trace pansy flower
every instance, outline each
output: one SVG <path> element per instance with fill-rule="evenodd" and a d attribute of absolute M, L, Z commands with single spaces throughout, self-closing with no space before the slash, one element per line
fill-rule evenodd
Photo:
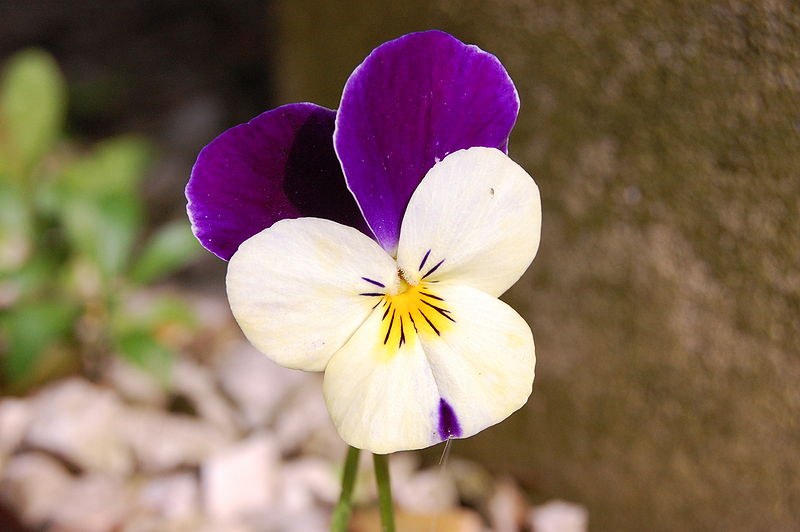
<path fill-rule="evenodd" d="M 223 133 L 201 151 L 187 187 L 188 211 L 195 234 L 205 247 L 228 262 L 227 295 L 236 320 L 252 344 L 281 366 L 324 373 L 323 394 L 336 428 L 347 444 L 376 453 L 422 448 L 453 437 L 468 437 L 506 418 L 524 404 L 532 391 L 535 361 L 534 344 L 529 325 L 510 307 L 498 299 L 526 270 L 538 249 L 541 218 L 539 191 L 532 178 L 506 155 L 508 138 L 520 107 L 517 92 L 504 67 L 494 56 L 438 30 L 406 35 L 377 47 L 347 80 L 338 112 L 307 103 L 284 105 Z"/>

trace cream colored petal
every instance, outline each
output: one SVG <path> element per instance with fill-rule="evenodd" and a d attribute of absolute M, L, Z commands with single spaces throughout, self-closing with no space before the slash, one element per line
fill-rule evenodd
<path fill-rule="evenodd" d="M 378 453 L 383 453 L 427 447 L 450 437 L 466 437 L 501 421 L 524 404 L 531 393 L 535 361 L 533 338 L 525 321 L 508 305 L 474 288 L 424 283 L 385 300 L 342 348 L 331 359 L 325 372 L 324 392 L 329 411 L 342 438 L 351 445 Z"/>
<path fill-rule="evenodd" d="M 312 217 L 280 221 L 242 243 L 229 262 L 227 277 L 227 291 L 232 312 L 245 335 L 254 346 L 280 365 L 292 368 L 314 371 L 322 371 L 331 357 L 364 321 L 373 307 L 381 301 L 380 297 L 360 294 L 381 293 L 397 287 L 397 272 L 395 262 L 377 243 L 355 229 L 327 220 Z"/>
<path fill-rule="evenodd" d="M 438 442 L 436 430 L 439 397 L 431 369 L 411 326 L 407 320 L 402 324 L 407 341 L 400 347 L 398 337 L 400 324 L 396 315 L 389 343 L 384 344 L 389 316 L 384 317 L 384 308 L 378 307 L 341 350 L 332 357 L 326 369 L 323 389 L 329 412 L 340 435 L 348 444 L 380 454 L 426 447 Z"/>
<path fill-rule="evenodd" d="M 454 436 L 467 437 L 501 421 L 524 405 L 531 393 L 534 378 L 535 350 L 532 333 L 524 319 L 505 303 L 476 289 L 456 286 L 436 286 L 435 293 L 450 310 L 455 323 L 439 335 L 425 335 L 421 337 L 422 346 L 432 369 L 439 393 L 452 409 L 459 430 L 452 430 Z"/>
<path fill-rule="evenodd" d="M 413 284 L 422 279 L 468 285 L 495 296 L 502 294 L 525 272 L 536 254 L 540 240 L 541 208 L 538 188 L 532 178 L 518 165 L 498 149 L 476 147 L 451 153 L 431 169 L 413 194 L 404 216 L 398 250 L 398 263 L 407 279 Z"/>

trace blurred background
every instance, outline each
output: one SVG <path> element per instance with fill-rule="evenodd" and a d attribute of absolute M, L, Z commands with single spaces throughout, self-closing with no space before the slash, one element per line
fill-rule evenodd
<path fill-rule="evenodd" d="M 376 45 L 410 31 L 438 27 L 499 56 L 518 86 L 522 106 L 509 154 L 537 178 L 544 207 L 543 243 L 532 268 L 505 297 L 530 322 L 537 342 L 537 376 L 530 404 L 504 423 L 453 445 L 446 469 L 437 465 L 443 448 L 394 456 L 393 467 L 400 530 L 430 530 L 430 515 L 437 515 L 437 530 L 566 532 L 591 530 L 800 530 L 800 6 L 790 0 L 737 1 L 409 0 L 405 2 L 253 0 L 73 2 L 3 0 L 0 4 L 0 433 L 0 530 L 124 531 L 325 531 L 344 454 L 322 404 L 318 377 L 276 367 L 248 347 L 228 311 L 224 293 L 224 264 L 195 244 L 185 219 L 183 190 L 198 150 L 223 130 L 283 103 L 309 100 L 335 109 L 348 74 Z M 365 461 L 353 530 L 375 530 L 374 489 Z"/>

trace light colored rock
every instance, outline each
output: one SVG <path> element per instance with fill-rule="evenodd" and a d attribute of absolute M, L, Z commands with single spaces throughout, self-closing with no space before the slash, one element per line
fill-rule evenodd
<path fill-rule="evenodd" d="M 447 465 L 447 469 L 453 477 L 459 497 L 470 505 L 478 506 L 488 499 L 493 488 L 493 480 L 489 472 L 483 467 L 474 462 L 468 460 L 455 457 L 451 454 Z"/>
<path fill-rule="evenodd" d="M 494 490 L 487 504 L 489 517 L 494 532 L 517 532 L 526 522 L 528 510 L 528 504 L 517 485 L 510 478 L 504 478 L 497 482 Z"/>
<path fill-rule="evenodd" d="M 286 519 L 283 528 L 280 529 L 280 532 L 290 532 L 296 530 L 301 530 L 309 532 L 325 532 L 329 530 L 330 522 L 330 517 L 329 512 L 318 509 L 311 509 Z"/>
<path fill-rule="evenodd" d="M 49 451 L 88 471 L 107 472 L 125 474 L 133 469 L 132 457 L 119 435 L 120 421 L 124 408 L 113 391 L 96 386 L 82 379 L 73 378 L 50 385 L 34 397 L 31 422 L 24 440 L 29 446 Z"/>
<path fill-rule="evenodd" d="M 210 528 L 206 527 L 207 523 L 204 517 L 199 515 L 193 516 L 189 518 L 175 519 L 171 519 L 141 512 L 128 518 L 120 532 L 198 532 L 202 531 L 227 532 L 224 528 Z"/>
<path fill-rule="evenodd" d="M 421 471 L 419 469 L 419 459 L 417 453 L 396 453 L 391 456 L 392 492 L 395 500 L 399 506 L 411 512 L 424 513 L 437 513 L 456 506 L 458 501 L 458 494 L 452 477 L 446 468 L 436 467 Z"/>
<path fill-rule="evenodd" d="M 462 508 L 457 508 L 434 514 L 424 514 L 412 513 L 397 509 L 395 513 L 396 521 L 396 530 L 403 532 L 430 532 L 434 530 L 438 532 L 484 532 L 484 527 L 481 518 L 476 512 Z M 377 508 L 367 510 L 356 510 L 351 521 L 350 532 L 381 532 L 382 528 Z"/>
<path fill-rule="evenodd" d="M 184 359 L 177 359 L 172 369 L 172 384 L 176 392 L 180 393 L 190 399 L 199 415 L 228 431 L 232 431 L 234 416 L 232 409 L 222 396 L 217 388 L 214 377 L 208 369 L 190 360 Z"/>
<path fill-rule="evenodd" d="M 11 453 L 20 443 L 29 424 L 31 416 L 31 409 L 29 404 L 25 401 L 18 399 L 7 398 L 0 400 L 0 468 L 2 468 L 3 461 L 3 457 Z"/>
<path fill-rule="evenodd" d="M 230 307 L 225 297 L 220 297 L 215 293 L 202 293 L 194 291 L 192 293 L 184 294 L 180 296 L 189 303 L 203 331 L 214 333 L 216 337 L 227 338 L 233 334 L 236 338 L 241 338 L 241 333 L 235 323 L 231 314 Z"/>
<path fill-rule="evenodd" d="M 288 454 L 301 449 L 309 454 L 313 454 L 330 457 L 338 461 L 344 456 L 346 446 L 336 432 L 326 408 L 322 394 L 321 379 L 320 375 L 310 374 L 304 383 L 293 392 L 279 410 L 274 428 L 283 451 Z"/>
<path fill-rule="evenodd" d="M 230 397 L 234 399 L 242 413 L 245 426 L 251 428 L 262 426 L 273 418 L 281 404 L 285 402 L 289 393 L 310 376 L 303 372 L 292 370 L 278 366 L 246 342 L 234 342 L 219 363 L 217 371 L 221 386 Z"/>
<path fill-rule="evenodd" d="M 275 499 L 276 489 L 279 472 L 279 448 L 272 435 L 258 434 L 225 449 L 206 460 L 202 465 L 201 476 L 203 499 L 206 512 L 211 518 L 224 522 L 236 517 L 263 510 L 272 505 Z"/>
<path fill-rule="evenodd" d="M 205 523 L 199 527 L 190 531 L 193 532 L 264 532 L 264 529 L 260 529 L 241 522 L 232 521 L 228 522 L 213 521 Z"/>
<path fill-rule="evenodd" d="M 316 500 L 326 504 L 333 505 L 338 501 L 341 489 L 340 471 L 328 461 L 320 458 L 310 457 L 296 460 L 290 463 L 285 466 L 289 469 L 288 476 L 296 474 L 299 479 L 308 489 L 314 496 Z"/>
<path fill-rule="evenodd" d="M 185 519 L 199 512 L 199 493 L 198 482 L 194 475 L 189 473 L 178 473 L 173 475 L 152 479 L 144 485 L 139 493 L 139 505 L 143 508 L 160 516 L 170 519 Z"/>
<path fill-rule="evenodd" d="M 152 406 L 163 406 L 166 402 L 167 396 L 165 388 L 151 375 L 115 357 L 110 360 L 104 375 L 105 381 L 126 399 L 132 402 Z"/>
<path fill-rule="evenodd" d="M 154 473 L 164 472 L 185 465 L 193 466 L 199 464 L 207 457 L 220 450 L 231 441 L 232 435 L 212 423 L 187 416 L 169 414 L 159 411 L 140 408 L 126 410 L 122 427 L 122 434 L 135 455 L 140 466 L 145 472 Z"/>
<path fill-rule="evenodd" d="M 122 532 L 154 532 L 158 531 L 169 532 L 178 531 L 171 527 L 166 519 L 146 514 L 143 515 L 134 515 L 125 523 L 122 529 Z"/>
<path fill-rule="evenodd" d="M 120 478 L 96 474 L 90 474 L 79 478 L 70 484 L 63 496 L 55 507 L 51 516 L 52 526 L 47 529 L 53 532 L 108 532 L 121 526 L 131 509 L 129 490 Z"/>
<path fill-rule="evenodd" d="M 298 513 L 311 510 L 319 501 L 332 506 L 338 500 L 340 488 L 339 480 L 336 469 L 328 462 L 322 459 L 308 457 L 310 458 L 302 458 L 284 464 L 281 471 L 277 505 L 285 512 L 292 513 Z"/>
<path fill-rule="evenodd" d="M 313 507 L 302 511 L 287 511 L 283 508 L 278 508 L 271 511 L 264 512 L 248 521 L 258 532 L 293 532 L 297 531 L 308 532 L 328 532 L 330 524 L 330 510 L 317 507 Z"/>
<path fill-rule="evenodd" d="M 588 522 L 589 518 L 587 509 L 583 506 L 558 500 L 554 500 L 543 505 L 534 507 L 530 513 L 530 526 L 533 532 L 586 532 L 588 529 Z"/>
<path fill-rule="evenodd" d="M 11 458 L 0 480 L 0 495 L 9 507 L 13 508 L 25 525 L 35 529 L 42 526 L 68 491 L 73 479 L 63 465 L 53 458 L 41 453 L 27 453 Z"/>
<path fill-rule="evenodd" d="M 145 514 L 141 515 L 135 515 L 128 519 L 121 530 L 121 532 L 188 532 L 194 529 L 187 528 L 188 524 L 180 523 L 178 524 L 162 517 L 157 517 L 152 515 Z"/>

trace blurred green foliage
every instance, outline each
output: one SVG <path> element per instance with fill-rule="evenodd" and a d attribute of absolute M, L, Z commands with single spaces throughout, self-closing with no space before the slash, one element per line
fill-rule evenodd
<path fill-rule="evenodd" d="M 104 141 L 88 149 L 65 140 L 63 127 L 67 100 L 65 82 L 55 61 L 42 50 L 28 50 L 17 54 L 6 63 L 0 84 L 0 354 L 0 384 L 10 392 L 20 391 L 58 374 L 79 369 L 89 374 L 96 373 L 112 352 L 167 381 L 176 346 L 175 328 L 190 332 L 194 325 L 193 313 L 181 300 L 149 290 L 145 286 L 186 265 L 200 249 L 184 220 L 165 225 L 144 239 L 144 207 L 139 188 L 153 155 L 148 141 L 128 135 Z"/>

